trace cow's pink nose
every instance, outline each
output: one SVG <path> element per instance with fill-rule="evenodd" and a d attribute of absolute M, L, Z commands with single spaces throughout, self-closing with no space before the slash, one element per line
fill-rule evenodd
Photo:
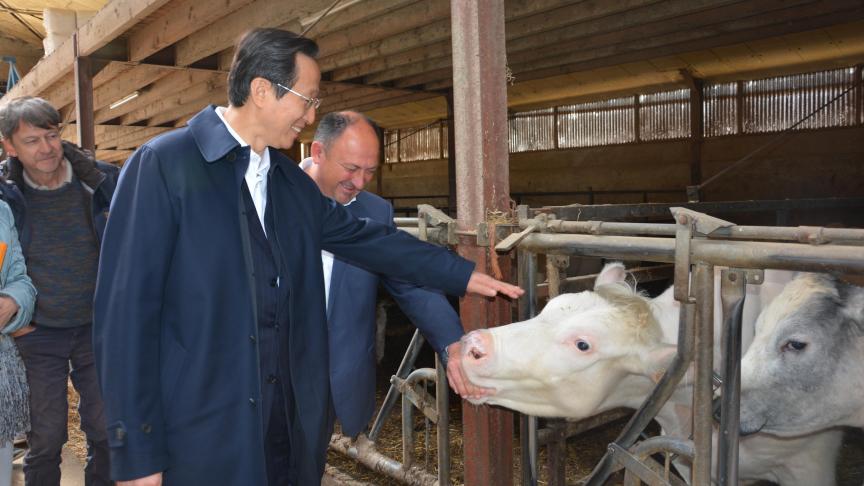
<path fill-rule="evenodd" d="M 489 332 L 484 330 L 475 330 L 462 337 L 463 360 L 470 361 L 478 361 L 488 356 L 489 352 L 492 348 L 491 343 L 491 336 Z"/>

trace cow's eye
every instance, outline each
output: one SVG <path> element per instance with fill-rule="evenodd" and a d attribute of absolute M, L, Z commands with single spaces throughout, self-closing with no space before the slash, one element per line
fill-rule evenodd
<path fill-rule="evenodd" d="M 794 340 L 788 340 L 782 347 L 782 351 L 803 351 L 807 346 L 808 343 Z"/>
<path fill-rule="evenodd" d="M 591 346 L 590 345 L 587 341 L 581 339 L 576 341 L 576 346 L 578 350 L 585 352 L 589 350 L 590 350 Z"/>

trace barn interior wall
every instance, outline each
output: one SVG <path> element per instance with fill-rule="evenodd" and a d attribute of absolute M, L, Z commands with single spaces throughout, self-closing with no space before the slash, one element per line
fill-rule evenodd
<path fill-rule="evenodd" d="M 627 194 L 595 194 L 594 203 L 623 203 L 642 202 L 646 197 L 649 202 L 670 202 L 682 200 L 689 180 L 690 141 L 672 141 L 510 154 L 511 191 L 515 194 L 524 193 L 590 191 L 635 191 Z M 864 126 L 793 133 L 771 149 L 761 153 L 744 167 L 729 174 L 705 190 L 704 199 L 716 201 L 729 200 L 840 197 L 864 196 Z M 388 164 L 383 169 L 383 196 L 390 197 L 446 195 L 448 191 L 446 159 Z M 777 134 L 711 138 L 704 141 L 702 171 L 705 179 L 774 139 Z M 551 204 L 588 203 L 588 195 L 523 196 L 521 202 L 532 205 Z M 396 200 L 396 206 L 409 206 L 417 203 L 412 200 Z M 439 197 L 432 204 L 441 204 Z"/>

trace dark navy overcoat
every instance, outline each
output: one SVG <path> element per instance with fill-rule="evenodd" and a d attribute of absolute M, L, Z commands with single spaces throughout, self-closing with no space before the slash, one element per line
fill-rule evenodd
<path fill-rule="evenodd" d="M 395 278 L 384 277 L 335 257 L 333 264 L 327 310 L 330 350 L 331 394 L 343 434 L 353 436 L 363 431 L 374 413 L 375 403 L 376 363 L 375 359 L 376 305 L 379 282 L 383 285 L 405 313 L 438 353 L 442 353 L 446 346 L 460 339 L 463 333 L 459 317 L 445 297 L 437 292 L 410 284 Z M 362 191 L 347 208 L 353 215 L 393 226 L 393 209 L 390 203 L 376 195 Z"/>
<path fill-rule="evenodd" d="M 254 292 L 250 246 L 242 225 L 241 183 L 248 163 L 249 147 L 240 147 L 210 106 L 194 117 L 187 127 L 160 136 L 138 149 L 126 163 L 117 186 L 103 243 L 95 301 L 94 326 L 95 350 L 105 403 L 113 477 L 122 480 L 164 471 L 164 485 L 266 485 Z M 288 271 L 284 278 L 290 286 L 288 348 L 281 368 L 289 373 L 297 410 L 292 418 L 291 445 L 299 466 L 299 485 L 318 484 L 323 470 L 327 443 L 326 428 L 329 399 L 327 331 L 320 252 L 322 248 L 365 267 L 457 295 L 463 294 L 474 265 L 444 250 L 421 242 L 388 226 L 353 217 L 342 206 L 322 196 L 314 183 L 289 159 L 273 149 L 268 183 L 275 235 Z"/>

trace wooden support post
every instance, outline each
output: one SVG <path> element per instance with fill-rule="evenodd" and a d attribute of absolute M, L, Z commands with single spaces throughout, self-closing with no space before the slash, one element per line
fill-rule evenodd
<path fill-rule="evenodd" d="M 93 82 L 90 57 L 79 56 L 78 35 L 77 31 L 73 36 L 73 46 L 75 54 L 74 69 L 75 85 L 78 145 L 83 148 L 94 153 L 96 148 L 95 139 L 94 113 L 93 102 Z"/>
<path fill-rule="evenodd" d="M 454 106 L 454 124 L 459 127 L 456 133 L 456 179 L 459 225 L 464 230 L 475 230 L 486 220 L 488 211 L 509 212 L 509 180 L 504 11 L 504 0 L 490 0 L 479 2 L 451 0 Z M 470 486 L 511 486 L 513 481 L 513 415 L 502 409 L 465 404 L 463 408 L 465 485 Z M 504 298 L 488 299 L 469 295 L 462 299 L 460 308 L 462 321 L 466 331 L 484 328 L 511 322 L 510 302 Z M 476 262 L 478 269 L 490 272 L 492 258 L 497 258 L 504 279 L 509 279 L 511 270 L 510 257 L 498 257 L 492 248 L 478 246 L 475 238 L 461 237 L 459 247 L 460 255 Z"/>

